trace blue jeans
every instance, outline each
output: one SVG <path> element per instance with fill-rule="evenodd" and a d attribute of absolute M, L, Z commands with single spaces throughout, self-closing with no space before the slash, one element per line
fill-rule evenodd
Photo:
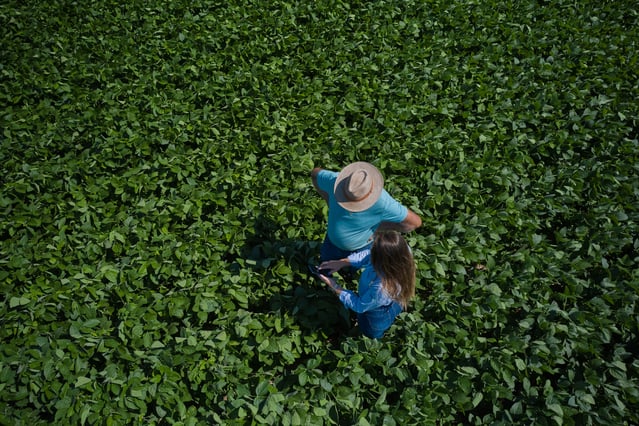
<path fill-rule="evenodd" d="M 320 249 L 320 262 L 332 260 L 339 260 L 347 257 L 351 254 L 369 248 L 372 244 L 372 242 L 359 249 L 353 250 L 345 250 L 338 247 L 332 243 L 327 234 Z"/>
<path fill-rule="evenodd" d="M 402 312 L 402 307 L 398 302 L 394 301 L 391 304 L 386 306 L 362 313 L 357 313 L 358 322 L 360 330 L 365 336 L 372 338 L 381 338 L 387 329 L 391 326 L 398 314 Z"/>

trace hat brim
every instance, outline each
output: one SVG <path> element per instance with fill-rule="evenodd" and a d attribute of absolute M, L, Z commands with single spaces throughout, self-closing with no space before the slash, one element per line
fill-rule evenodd
<path fill-rule="evenodd" d="M 366 210 L 376 203 L 382 193 L 384 181 L 381 173 L 376 167 L 369 163 L 365 162 L 355 162 L 342 169 L 338 175 L 334 187 L 334 195 L 337 202 L 342 208 L 352 212 L 360 212 Z M 362 169 L 366 171 L 368 176 L 372 179 L 372 190 L 366 197 L 360 200 L 352 200 L 347 197 L 346 192 L 349 177 L 357 171 Z"/>

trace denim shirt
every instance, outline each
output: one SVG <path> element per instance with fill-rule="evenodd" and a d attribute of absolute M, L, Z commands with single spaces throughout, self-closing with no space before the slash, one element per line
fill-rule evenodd
<path fill-rule="evenodd" d="M 372 265 L 370 257 L 370 249 L 367 249 L 351 254 L 348 258 L 350 265 L 358 269 L 363 268 L 359 282 L 357 293 L 344 289 L 339 296 L 340 301 L 348 308 L 358 313 L 370 311 L 383 306 L 387 306 L 394 301 L 383 289 L 381 279 L 377 274 Z"/>

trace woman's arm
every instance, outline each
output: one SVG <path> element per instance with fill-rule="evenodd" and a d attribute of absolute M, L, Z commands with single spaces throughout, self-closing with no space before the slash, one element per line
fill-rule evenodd
<path fill-rule="evenodd" d="M 320 279 L 336 294 L 344 306 L 358 313 L 362 313 L 374 309 L 378 307 L 388 305 L 393 300 L 384 295 L 380 287 L 381 283 L 377 278 L 362 294 L 341 288 L 337 283 L 334 278 L 323 275 L 319 275 Z"/>
<path fill-rule="evenodd" d="M 361 313 L 369 311 L 379 307 L 387 305 L 393 301 L 389 298 L 383 297 L 378 288 L 371 287 L 365 292 L 360 294 L 347 290 L 343 290 L 337 293 L 340 300 L 347 308 L 357 313 Z"/>
<path fill-rule="evenodd" d="M 331 274 L 345 267 L 350 265 L 350 262 L 348 258 L 337 260 L 332 260 L 323 262 L 319 265 L 319 269 L 322 270 L 327 271 L 328 274 Z"/>
<path fill-rule="evenodd" d="M 339 297 L 343 290 L 337 283 L 334 278 L 325 276 L 326 275 L 319 275 L 320 279 L 329 286 L 330 289 Z"/>

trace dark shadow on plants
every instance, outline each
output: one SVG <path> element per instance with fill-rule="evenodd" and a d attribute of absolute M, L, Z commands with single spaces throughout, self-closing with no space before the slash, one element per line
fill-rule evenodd
<path fill-rule="evenodd" d="M 281 294 L 273 295 L 269 301 L 271 311 L 283 311 L 294 317 L 302 329 L 308 332 L 322 332 L 330 343 L 337 343 L 340 337 L 349 334 L 353 326 L 350 314 L 328 290 L 312 285 L 300 285 Z"/>
<path fill-rule="evenodd" d="M 318 264 L 321 241 L 310 241 L 294 238 L 279 238 L 284 230 L 274 221 L 263 215 L 258 215 L 254 225 L 254 235 L 249 235 L 241 252 L 244 265 L 263 276 L 263 287 L 249 296 L 249 311 L 254 312 L 284 312 L 293 317 L 305 333 L 319 332 L 324 334 L 328 340 L 334 343 L 342 336 L 351 332 L 352 324 L 351 315 L 331 292 L 315 277 L 309 273 L 308 264 Z M 236 267 L 241 267 L 238 261 Z"/>

